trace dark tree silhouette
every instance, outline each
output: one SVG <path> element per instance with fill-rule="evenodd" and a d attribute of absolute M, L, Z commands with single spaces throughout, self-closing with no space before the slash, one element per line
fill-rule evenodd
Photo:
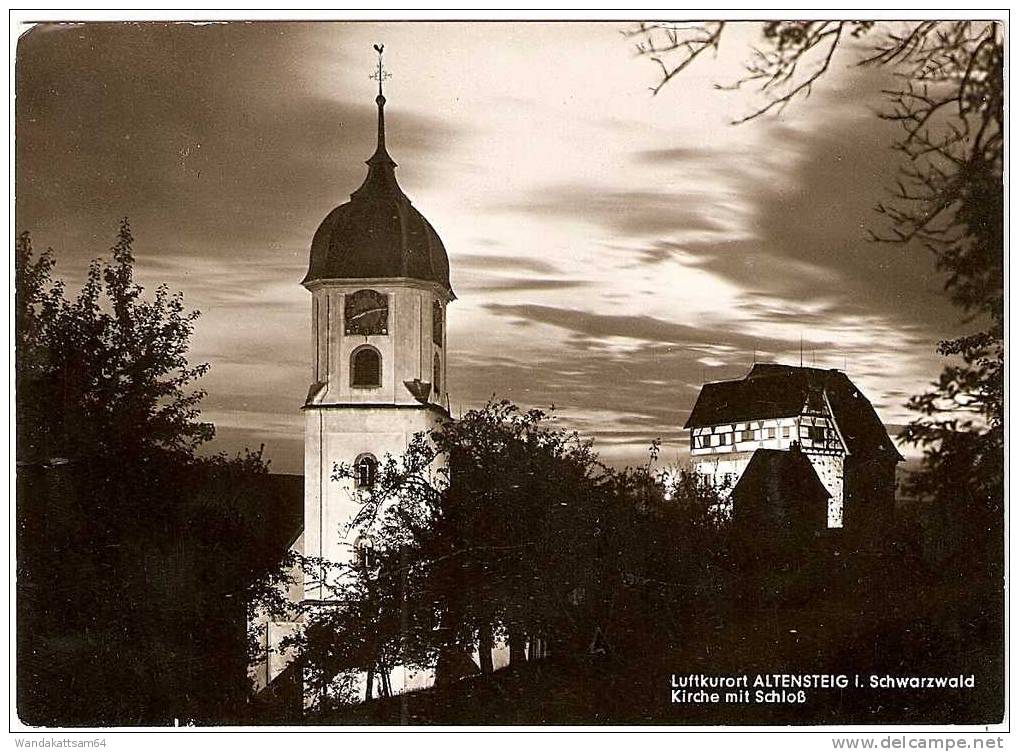
<path fill-rule="evenodd" d="M 93 261 L 79 295 L 69 300 L 62 282 L 53 280 L 53 252 L 34 254 L 28 233 L 19 236 L 16 251 L 18 713 L 25 723 L 54 725 L 167 724 L 239 717 L 247 694 L 244 618 L 246 587 L 274 562 L 260 562 L 257 516 L 271 499 L 266 466 L 259 452 L 236 458 L 196 456 L 195 450 L 214 434 L 212 426 L 200 420 L 199 403 L 204 393 L 193 386 L 208 366 L 188 364 L 187 351 L 197 312 L 185 312 L 181 296 L 161 285 L 149 301 L 134 278 L 133 237 L 124 219 L 108 261 Z"/>
<path fill-rule="evenodd" d="M 165 285 L 158 288 L 152 301 L 142 299 L 142 288 L 134 280 L 131 230 L 126 218 L 121 224 L 110 262 L 93 261 L 79 295 L 73 300 L 65 300 L 63 283 L 51 281 L 52 251 L 34 258 L 28 234 L 21 235 L 16 252 L 18 345 L 23 356 L 18 359 L 19 385 L 34 392 L 45 392 L 47 396 L 36 403 L 48 412 L 40 421 L 20 421 L 25 431 L 18 445 L 21 459 L 31 462 L 58 456 L 68 459 L 122 452 L 138 453 L 154 447 L 187 453 L 212 437 L 212 426 L 197 419 L 203 392 L 189 387 L 206 372 L 208 365 L 189 366 L 186 355 L 197 311 L 185 312 L 181 294 L 171 295 Z"/>

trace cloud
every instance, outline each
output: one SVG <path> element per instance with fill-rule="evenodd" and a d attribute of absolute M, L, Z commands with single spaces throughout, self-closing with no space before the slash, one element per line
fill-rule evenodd
<path fill-rule="evenodd" d="M 549 262 L 524 255 L 514 256 L 498 254 L 460 253 L 453 258 L 458 269 L 471 269 L 486 272 L 494 271 L 517 270 L 533 272 L 537 274 L 552 274 L 561 273 L 557 267 Z"/>
<path fill-rule="evenodd" d="M 648 165 L 659 165 L 665 162 L 678 162 L 683 163 L 702 162 L 709 156 L 704 150 L 691 147 L 673 147 L 673 148 L 641 150 L 634 153 L 633 158 L 636 163 Z"/>
<path fill-rule="evenodd" d="M 515 292 L 549 290 L 562 290 L 589 286 L 593 283 L 581 280 L 520 278 L 518 279 L 494 279 L 481 283 L 467 284 L 463 287 L 479 293 L 492 292 Z"/>
<path fill-rule="evenodd" d="M 483 307 L 499 315 L 509 316 L 524 322 L 546 324 L 560 328 L 579 336 L 575 342 L 589 344 L 599 339 L 618 337 L 649 343 L 669 344 L 696 349 L 726 347 L 733 349 L 759 348 L 764 349 L 770 346 L 780 349 L 785 343 L 765 337 L 760 338 L 748 337 L 734 331 L 709 329 L 659 319 L 644 315 L 615 315 L 592 313 L 580 310 L 530 304 L 517 305 L 490 303 Z"/>
<path fill-rule="evenodd" d="M 603 226 L 620 235 L 652 237 L 667 233 L 715 233 L 724 231 L 731 226 L 728 207 L 713 205 L 703 193 L 694 190 L 674 192 L 648 190 L 608 191 L 594 190 L 587 186 L 573 184 L 546 190 L 526 201 L 494 208 L 528 215 L 580 219 L 589 223 Z"/>
<path fill-rule="evenodd" d="M 943 332 L 957 324 L 958 315 L 941 293 L 943 275 L 935 269 L 933 257 L 923 249 L 912 245 L 870 242 L 870 232 L 886 228 L 874 207 L 894 183 L 898 162 L 890 146 L 893 134 L 888 124 L 869 114 L 841 120 L 809 133 L 777 131 L 785 150 L 798 150 L 798 156 L 787 165 L 787 178 L 776 182 L 749 174 L 739 192 L 752 209 L 746 237 L 725 240 L 705 239 L 682 244 L 682 248 L 700 267 L 733 281 L 751 292 L 780 294 L 790 299 L 837 301 L 842 313 L 864 310 L 902 322 L 926 322 Z"/>
<path fill-rule="evenodd" d="M 20 40 L 17 67 L 17 226 L 59 239 L 61 255 L 94 253 L 108 244 L 118 218 L 127 214 L 134 220 L 140 240 L 152 238 L 174 242 L 173 252 L 228 256 L 269 256 L 298 241 L 306 244 L 320 219 L 359 185 L 366 171 L 363 162 L 373 149 L 376 108 L 369 98 L 353 103 L 324 96 L 299 80 L 308 73 L 296 64 L 308 46 L 308 27 L 228 24 L 194 28 L 173 24 L 106 25 L 96 24 L 31 32 Z M 402 112 L 389 126 L 390 143 L 413 162 L 415 155 L 440 153 L 453 140 L 453 125 L 428 117 Z"/>

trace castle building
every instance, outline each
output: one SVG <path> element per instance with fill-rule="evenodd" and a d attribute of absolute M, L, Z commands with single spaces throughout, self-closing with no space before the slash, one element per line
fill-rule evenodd
<path fill-rule="evenodd" d="M 324 218 L 311 241 L 309 269 L 301 284 L 311 293 L 312 358 L 310 384 L 304 404 L 305 442 L 303 529 L 291 547 L 304 556 L 341 564 L 352 561 L 361 542 L 352 522 L 360 507 L 361 489 L 371 485 L 385 456 L 402 456 L 415 434 L 432 429 L 448 415 L 446 384 L 447 355 L 446 307 L 455 297 L 450 283 L 447 253 L 436 231 L 402 191 L 395 176 L 396 165 L 387 150 L 381 62 L 379 72 L 377 144 L 363 184 Z M 291 657 L 272 647 L 301 628 L 299 623 L 270 623 L 260 625 L 268 655 L 264 663 L 250 669 L 256 691 L 262 690 L 286 670 Z M 293 586 L 287 597 L 305 606 L 329 605 L 332 592 L 319 576 Z M 387 679 L 395 692 L 431 679 L 401 673 Z M 354 467 L 353 479 L 333 480 L 334 468 L 338 463 Z"/>
<path fill-rule="evenodd" d="M 696 473 L 728 496 L 738 485 L 757 452 L 802 450 L 828 494 L 826 522 L 828 528 L 861 527 L 887 519 L 893 510 L 896 464 L 903 460 L 870 402 L 842 371 L 757 363 L 743 379 L 704 384 L 685 427 L 690 430 L 691 456 Z"/>

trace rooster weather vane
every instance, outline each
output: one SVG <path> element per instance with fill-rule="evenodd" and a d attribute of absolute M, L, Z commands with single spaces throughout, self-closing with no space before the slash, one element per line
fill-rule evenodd
<path fill-rule="evenodd" d="M 390 73 L 383 68 L 383 58 L 384 44 L 374 44 L 373 47 L 378 55 L 377 70 L 370 75 L 370 79 L 378 81 L 378 96 L 383 97 L 383 81 L 391 77 Z"/>

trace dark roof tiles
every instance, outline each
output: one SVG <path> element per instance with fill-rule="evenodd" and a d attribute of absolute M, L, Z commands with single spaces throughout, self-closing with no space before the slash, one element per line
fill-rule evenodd
<path fill-rule="evenodd" d="M 314 281 L 328 279 L 409 278 L 436 283 L 452 295 L 447 254 L 443 244 L 433 227 L 411 203 L 398 184 L 395 175 L 395 163 L 386 152 L 382 114 L 383 98 L 379 99 L 379 146 L 367 163 L 369 167 L 364 183 L 351 196 L 351 200 L 333 209 L 322 222 L 312 240 L 309 269 L 302 283 L 306 285 Z"/>
<path fill-rule="evenodd" d="M 800 497 L 810 499 L 827 500 L 831 495 L 819 479 L 811 462 L 800 449 L 788 450 L 757 449 L 751 459 L 732 492 L 732 496 L 737 501 L 742 498 L 762 498 L 766 500 L 796 494 Z"/>
<path fill-rule="evenodd" d="M 902 459 L 869 401 L 845 374 L 835 369 L 828 370 L 767 363 L 756 364 L 744 379 L 704 384 L 685 427 L 689 428 L 758 420 L 792 417 L 800 414 L 810 395 L 824 393 L 831 405 L 834 419 L 850 453 L 865 455 L 883 453 L 898 460 Z"/>

